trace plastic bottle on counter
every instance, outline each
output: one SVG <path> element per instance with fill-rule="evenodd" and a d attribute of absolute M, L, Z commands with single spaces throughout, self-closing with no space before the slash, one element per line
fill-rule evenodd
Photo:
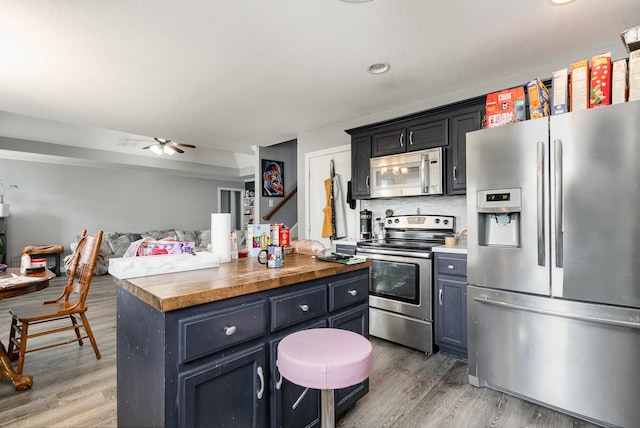
<path fill-rule="evenodd" d="M 31 269 L 31 259 L 29 255 L 25 253 L 23 253 L 21 259 L 20 269 L 20 273 L 26 273 L 27 269 Z"/>

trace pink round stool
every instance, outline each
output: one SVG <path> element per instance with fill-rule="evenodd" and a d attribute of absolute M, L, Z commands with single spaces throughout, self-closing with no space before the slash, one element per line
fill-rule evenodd
<path fill-rule="evenodd" d="M 321 421 L 322 428 L 334 427 L 335 423 L 334 400 L 334 389 L 344 388 L 361 382 L 368 378 L 371 372 L 373 363 L 372 354 L 372 344 L 364 337 L 351 331 L 329 328 L 318 328 L 299 331 L 286 337 L 280 342 L 277 352 L 277 366 L 282 376 L 295 384 L 309 388 L 321 389 L 321 400 L 322 404 Z"/>

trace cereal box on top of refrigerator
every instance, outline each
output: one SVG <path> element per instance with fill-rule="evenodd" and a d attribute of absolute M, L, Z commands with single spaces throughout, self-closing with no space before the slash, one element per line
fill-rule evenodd
<path fill-rule="evenodd" d="M 538 78 L 528 81 L 527 89 L 529 97 L 529 103 L 530 119 L 536 119 L 551 115 L 550 114 L 549 91 L 545 84 Z"/>
<path fill-rule="evenodd" d="M 563 68 L 552 73 L 552 99 L 551 114 L 554 115 L 566 113 L 569 111 L 569 96 L 568 91 L 569 79 L 568 68 Z"/>
<path fill-rule="evenodd" d="M 621 60 L 614 61 L 612 65 L 612 104 L 616 104 L 626 102 L 627 94 L 627 63 L 626 59 L 619 59 Z"/>
<path fill-rule="evenodd" d="M 593 57 L 591 65 L 590 94 L 589 108 L 612 104 L 611 103 L 611 53 L 607 52 Z"/>
<path fill-rule="evenodd" d="M 570 89 L 570 99 L 571 111 L 578 111 L 587 109 L 589 104 L 589 60 L 581 60 L 571 64 Z"/>
<path fill-rule="evenodd" d="M 525 105 L 525 95 L 523 86 L 514 88 L 488 94 L 486 98 L 486 120 L 487 128 L 492 128 L 515 122 L 526 120 Z"/>

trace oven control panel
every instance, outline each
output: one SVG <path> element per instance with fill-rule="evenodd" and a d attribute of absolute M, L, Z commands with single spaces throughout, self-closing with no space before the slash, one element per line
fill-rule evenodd
<path fill-rule="evenodd" d="M 435 215 L 399 215 L 397 216 L 390 216 L 385 218 L 385 229 L 408 229 L 431 230 L 454 230 L 455 222 L 455 216 Z"/>

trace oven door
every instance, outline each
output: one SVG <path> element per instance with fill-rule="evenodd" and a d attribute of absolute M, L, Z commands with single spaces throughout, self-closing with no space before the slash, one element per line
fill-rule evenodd
<path fill-rule="evenodd" d="M 358 248 L 357 252 L 364 255 L 372 261 L 369 290 L 370 294 L 369 302 L 371 307 L 385 310 L 429 321 L 432 320 L 431 290 L 432 286 L 431 275 L 431 253 L 416 253 L 412 256 L 408 256 L 406 252 L 375 249 Z"/>

